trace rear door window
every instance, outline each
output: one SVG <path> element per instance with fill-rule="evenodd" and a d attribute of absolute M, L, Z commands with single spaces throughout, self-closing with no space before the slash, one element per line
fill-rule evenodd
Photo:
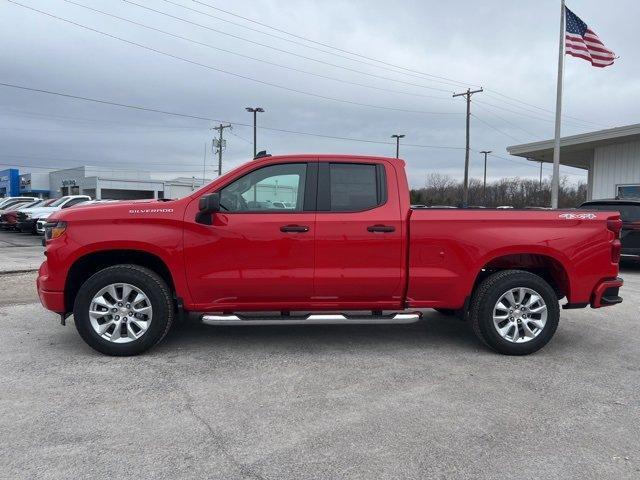
<path fill-rule="evenodd" d="M 383 204 L 386 200 L 386 181 L 384 177 L 384 166 L 372 164 L 330 163 L 329 167 L 329 210 L 339 212 L 356 212 L 370 209 Z"/>

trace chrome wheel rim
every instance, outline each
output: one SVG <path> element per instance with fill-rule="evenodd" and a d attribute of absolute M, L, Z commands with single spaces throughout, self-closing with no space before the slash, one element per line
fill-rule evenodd
<path fill-rule="evenodd" d="M 150 300 L 146 294 L 136 286 L 126 283 L 113 283 L 103 288 L 97 292 L 90 303 L 89 314 L 90 323 L 95 332 L 102 338 L 112 343 L 128 343 L 139 339 L 145 334 L 151 324 L 153 312 Z"/>
<path fill-rule="evenodd" d="M 513 343 L 523 343 L 531 341 L 543 331 L 547 320 L 547 307 L 541 295 L 533 289 L 518 287 L 509 290 L 502 295 L 496 303 L 493 312 L 493 323 L 499 335 L 504 339 Z"/>

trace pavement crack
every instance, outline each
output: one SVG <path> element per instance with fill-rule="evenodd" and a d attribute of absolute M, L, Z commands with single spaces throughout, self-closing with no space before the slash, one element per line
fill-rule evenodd
<path fill-rule="evenodd" d="M 211 439 L 219 451 L 221 451 L 227 460 L 239 469 L 240 473 L 246 478 L 253 478 L 257 480 L 267 480 L 262 476 L 237 459 L 227 448 L 222 439 L 204 417 L 197 413 L 194 407 L 194 401 L 192 397 L 186 389 L 180 388 L 186 400 L 185 405 L 188 412 L 200 423 L 206 428 Z"/>
<path fill-rule="evenodd" d="M 218 434 L 207 420 L 196 411 L 194 398 L 188 391 L 175 377 L 171 371 L 153 361 L 149 361 L 147 364 L 159 372 L 163 378 L 167 379 L 175 390 L 183 396 L 184 400 L 184 406 L 187 412 L 199 423 L 207 430 L 209 439 L 214 445 L 216 449 L 222 453 L 229 463 L 239 470 L 240 474 L 245 478 L 251 478 L 257 480 L 268 480 L 238 459 L 227 447 L 222 437 Z"/>

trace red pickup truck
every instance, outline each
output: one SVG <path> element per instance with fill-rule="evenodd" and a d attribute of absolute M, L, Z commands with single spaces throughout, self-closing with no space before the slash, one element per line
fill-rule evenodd
<path fill-rule="evenodd" d="M 46 227 L 46 260 L 40 268 L 37 283 L 41 304 L 65 318 L 73 312 L 77 330 L 85 341 L 96 350 L 111 355 L 137 355 L 161 341 L 175 320 L 187 314 L 207 323 L 228 325 L 340 323 L 397 323 L 418 321 L 422 310 L 431 308 L 467 318 L 480 339 L 499 353 L 519 355 L 535 352 L 551 340 L 559 321 L 559 299 L 567 298 L 563 308 L 603 307 L 620 303 L 618 269 L 621 223 L 618 212 L 485 210 L 411 208 L 403 161 L 391 158 L 337 155 L 292 155 L 257 158 L 181 199 L 122 202 L 65 210 L 52 214 Z"/>

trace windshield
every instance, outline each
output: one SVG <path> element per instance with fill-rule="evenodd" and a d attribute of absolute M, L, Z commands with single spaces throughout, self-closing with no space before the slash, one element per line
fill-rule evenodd
<path fill-rule="evenodd" d="M 51 207 L 55 207 L 59 206 L 67 200 L 69 199 L 66 197 L 62 197 L 57 200 L 49 205 Z"/>

